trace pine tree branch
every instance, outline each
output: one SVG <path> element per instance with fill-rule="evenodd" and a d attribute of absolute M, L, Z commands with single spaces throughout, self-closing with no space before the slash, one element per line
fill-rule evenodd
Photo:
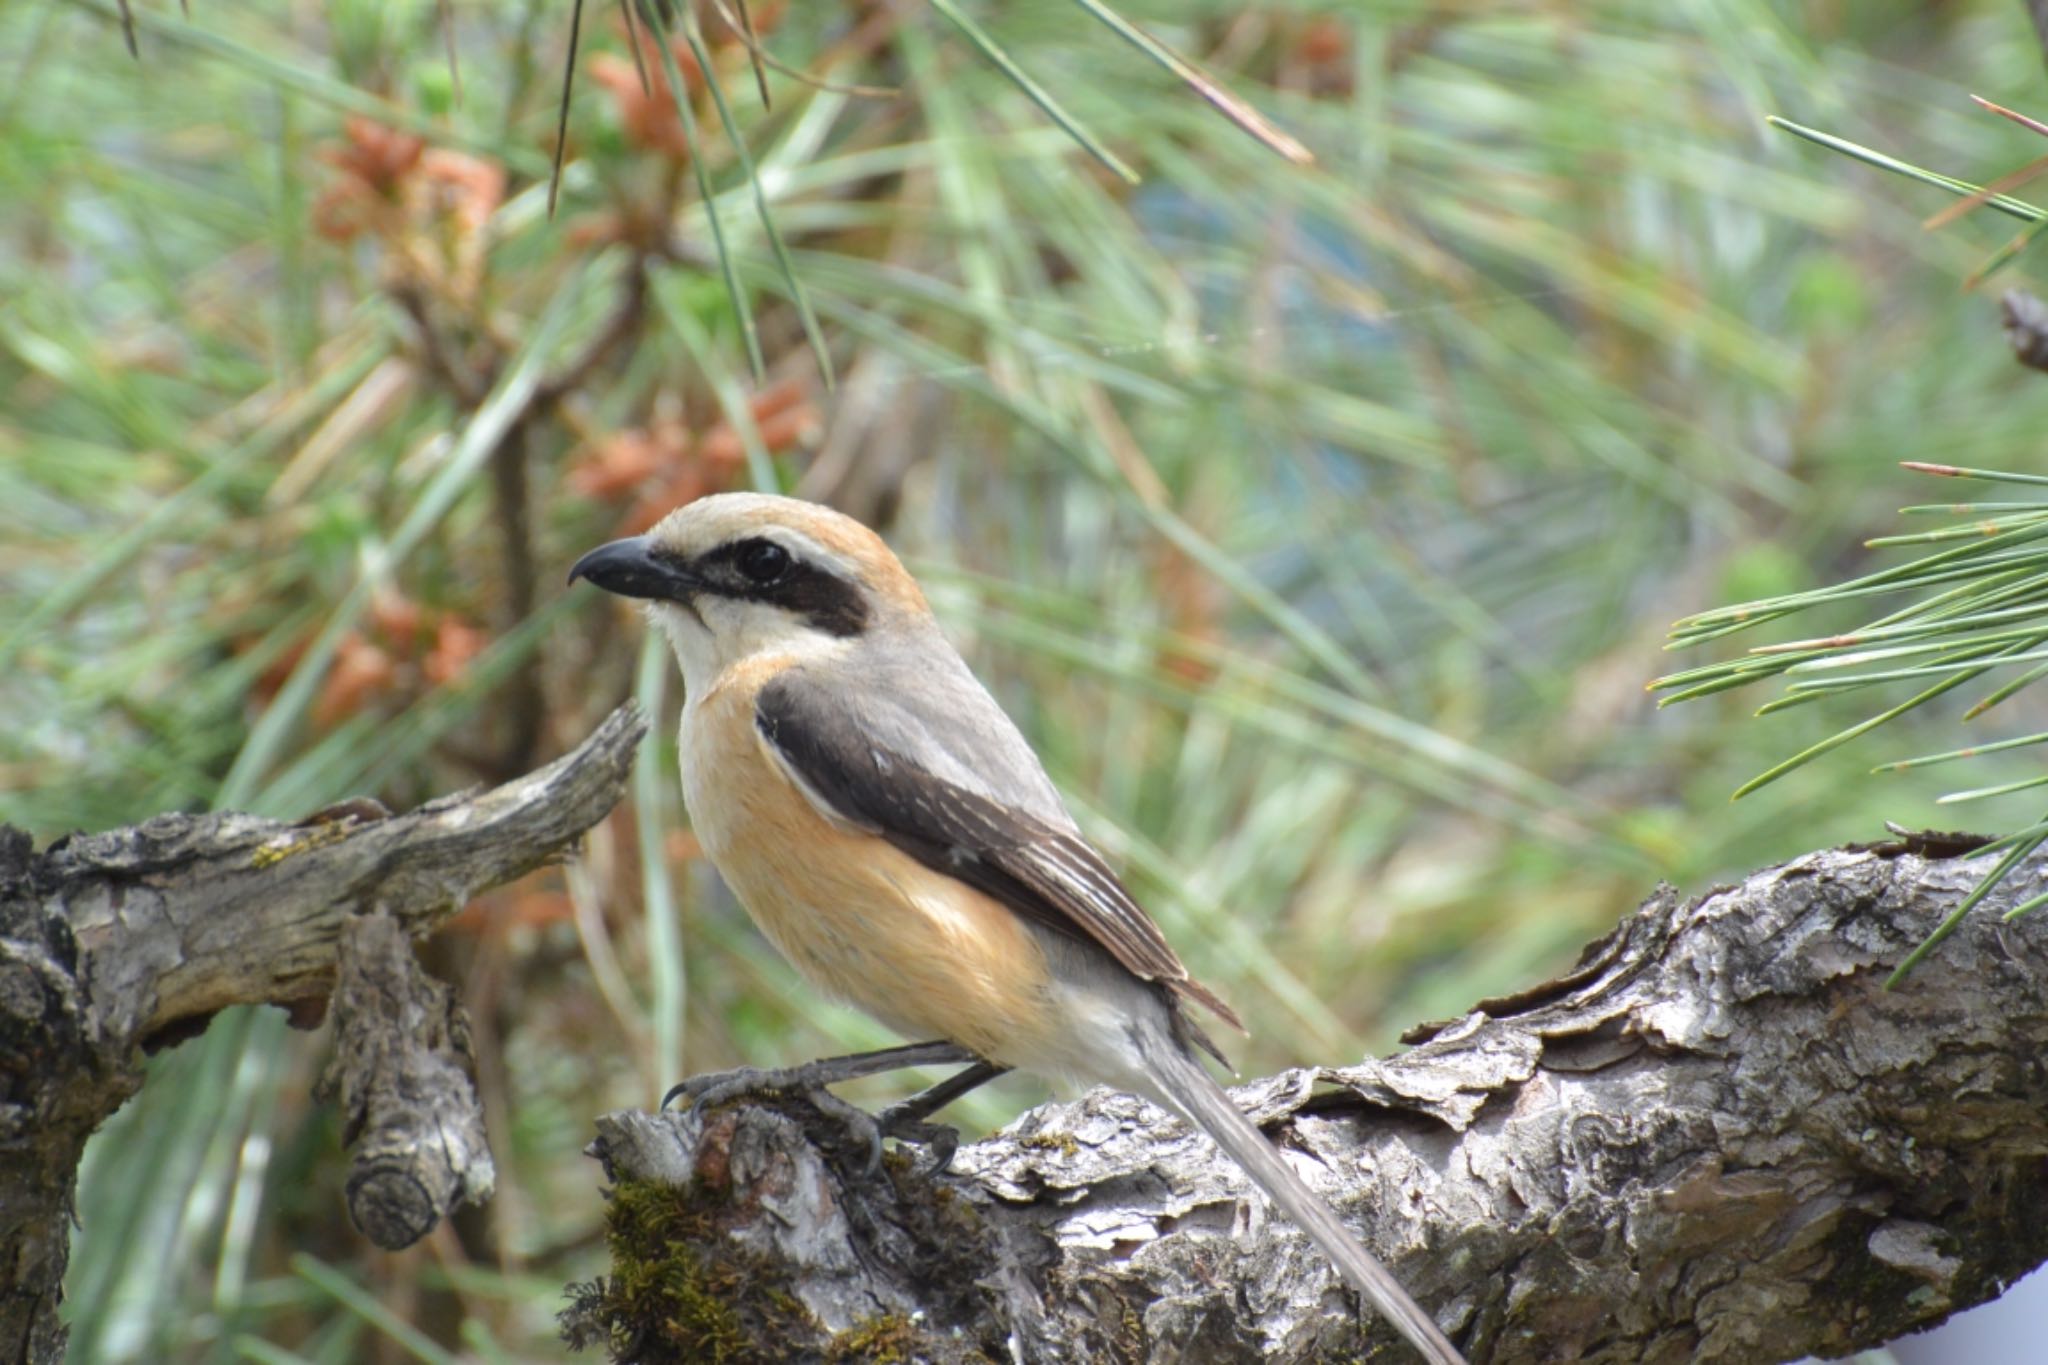
<path fill-rule="evenodd" d="M 1775 1361 L 1842 1354 L 1927 1327 L 1997 1294 L 2048 1254 L 2048 925 L 1997 916 L 2048 881 L 2048 862 L 2026 864 L 1897 990 L 1882 989 L 1887 972 L 1984 874 L 1988 861 L 1954 856 L 1962 844 L 1913 841 L 1811 854 L 1690 902 L 1662 889 L 1562 977 L 1412 1035 L 1414 1050 L 1380 1062 L 1292 1071 L 1240 1089 L 1239 1096 L 1477 1362 Z M 604 1116 L 594 1148 L 614 1182 L 613 1278 L 578 1290 L 565 1324 L 572 1341 L 608 1341 L 622 1359 L 692 1358 L 691 1330 L 735 1330 L 777 1359 L 892 1350 L 904 1359 L 1292 1361 L 1407 1358 L 1389 1330 L 1361 1320 L 1330 1268 L 1292 1228 L 1248 1198 L 1246 1183 L 1206 1140 L 1135 1098 L 1099 1091 L 1028 1113 L 995 1137 L 961 1149 L 949 1174 L 929 1179 L 897 1158 L 868 1178 L 827 1120 L 801 1105 L 724 1109 L 701 1119 L 627 1112 Z M 727 1317 L 709 1323 L 662 1300 L 676 1286 L 705 1288 Z M 642 1275 L 645 1259 L 674 1244 L 691 1247 L 679 1279 Z"/>
<path fill-rule="evenodd" d="M 535 772 L 491 790 L 442 798 L 400 816 L 357 801 L 292 824 L 239 814 L 166 815 L 123 830 L 64 838 L 38 854 L 22 831 L 0 827 L 0 1361 L 56 1362 L 65 1342 L 58 1316 L 77 1166 L 87 1136 L 141 1086 L 143 1054 L 201 1031 L 216 1012 L 236 1004 L 280 1004 L 303 1023 L 324 1013 L 345 932 L 356 944 L 354 1006 L 372 982 L 397 1005 L 359 1024 L 334 1082 L 343 1094 L 362 1097 L 367 1154 L 358 1219 L 391 1225 L 392 1191 L 417 1185 L 424 1202 L 403 1201 L 396 1223 L 419 1229 L 420 1218 L 488 1182 L 488 1158 L 456 1095 L 413 1083 L 419 1075 L 460 1078 L 460 1021 L 444 1010 L 426 1038 L 364 1035 L 402 1030 L 410 1007 L 439 1008 L 398 954 L 378 954 L 352 922 L 381 911 L 415 937 L 428 933 L 475 893 L 551 861 L 616 804 L 646 722 L 630 703 L 609 717 L 576 751 Z M 478 1150 L 454 1154 L 447 1141 L 458 1132 Z"/>

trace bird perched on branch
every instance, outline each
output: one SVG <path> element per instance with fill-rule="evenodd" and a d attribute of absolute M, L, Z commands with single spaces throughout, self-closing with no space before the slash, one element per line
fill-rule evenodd
<path fill-rule="evenodd" d="M 937 1107 L 1008 1067 L 1129 1090 L 1181 1113 L 1208 1133 L 1431 1363 L 1462 1362 L 1445 1335 L 1242 1114 L 1196 1055 L 1223 1056 L 1192 1016 L 1191 1006 L 1241 1028 L 1225 1002 L 1191 977 L 1160 931 L 1074 824 L 1029 745 L 944 637 L 917 584 L 879 537 L 856 521 L 816 504 L 757 494 L 719 494 L 676 509 L 645 535 L 608 543 L 582 557 L 569 576 L 647 603 L 649 617 L 671 640 L 687 683 L 680 742 L 685 801 L 703 847 L 760 929 L 808 980 L 909 1037 L 943 1040 L 770 1072 L 727 1072 L 676 1087 L 702 1104 L 760 1090 L 801 1090 L 842 1116 L 857 1113 L 823 1086 L 899 1066 L 960 1060 L 968 1069 L 884 1114 L 868 1129 L 878 1156 L 880 1134 L 932 1141 L 940 1133 L 922 1120 Z"/>

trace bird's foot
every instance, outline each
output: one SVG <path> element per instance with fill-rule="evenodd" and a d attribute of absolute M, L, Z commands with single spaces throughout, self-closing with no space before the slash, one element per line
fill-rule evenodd
<path fill-rule="evenodd" d="M 927 1173 L 935 1175 L 947 1170 L 958 1145 L 959 1131 L 948 1126 L 925 1122 L 931 1114 L 974 1089 L 1002 1074 L 1007 1068 L 977 1059 L 963 1070 L 887 1108 L 876 1119 L 884 1133 L 901 1141 L 921 1144 L 931 1149 L 933 1159 Z"/>
<path fill-rule="evenodd" d="M 835 1078 L 819 1074 L 823 1062 L 793 1067 L 765 1069 L 744 1067 L 692 1076 L 675 1085 L 664 1095 L 661 1107 L 667 1109 L 678 1101 L 684 1101 L 689 1112 L 696 1114 L 737 1099 L 755 1096 L 805 1094 L 822 1089 Z"/>
<path fill-rule="evenodd" d="M 793 1067 L 769 1069 L 741 1068 L 692 1077 L 676 1085 L 663 1098 L 663 1109 L 680 1098 L 687 1101 L 692 1115 L 741 1098 L 769 1095 L 801 1097 L 822 1115 L 836 1121 L 864 1157 L 864 1172 L 871 1177 L 880 1167 L 885 1137 L 925 1146 L 934 1151 L 933 1173 L 944 1169 L 958 1145 L 956 1130 L 923 1121 L 934 1108 L 926 1091 L 872 1116 L 828 1090 L 829 1085 L 903 1067 L 970 1062 L 970 1071 L 985 1066 L 971 1052 L 950 1043 L 929 1043 L 821 1060 Z"/>
<path fill-rule="evenodd" d="M 945 1172 L 959 1144 L 959 1131 L 949 1126 L 925 1121 L 903 1103 L 871 1115 L 828 1091 L 816 1091 L 806 1096 L 821 1112 L 840 1122 L 863 1158 L 862 1175 L 871 1178 L 881 1169 L 884 1138 L 926 1148 L 932 1156 L 923 1173 L 928 1176 Z"/>
<path fill-rule="evenodd" d="M 914 1112 L 907 1111 L 905 1102 L 885 1108 L 874 1120 L 879 1133 L 900 1143 L 924 1147 L 931 1157 L 923 1172 L 927 1176 L 939 1175 L 947 1170 L 958 1147 L 960 1138 L 958 1130 L 950 1126 L 926 1121 Z"/>

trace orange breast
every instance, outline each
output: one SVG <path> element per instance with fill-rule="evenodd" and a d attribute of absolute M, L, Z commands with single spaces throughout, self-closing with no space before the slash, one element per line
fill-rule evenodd
<path fill-rule="evenodd" d="M 681 742 L 684 794 L 696 833 L 718 869 L 762 931 L 807 980 L 915 1040 L 945 1037 L 997 1062 L 1020 1061 L 1041 1051 L 1058 1030 L 1045 957 L 1032 933 L 1015 914 L 971 887 L 924 865 L 875 836 L 836 826 L 794 785 L 768 751 L 754 724 L 753 695 L 777 670 L 780 662 L 755 660 L 729 670 L 685 711 Z"/>

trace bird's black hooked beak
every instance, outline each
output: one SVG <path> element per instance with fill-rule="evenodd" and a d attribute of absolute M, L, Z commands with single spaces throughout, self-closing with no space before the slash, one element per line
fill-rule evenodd
<path fill-rule="evenodd" d="M 571 569 L 568 580 L 571 585 L 580 577 L 609 592 L 628 597 L 685 602 L 701 584 L 683 564 L 652 546 L 645 535 L 610 542 L 583 555 Z"/>

